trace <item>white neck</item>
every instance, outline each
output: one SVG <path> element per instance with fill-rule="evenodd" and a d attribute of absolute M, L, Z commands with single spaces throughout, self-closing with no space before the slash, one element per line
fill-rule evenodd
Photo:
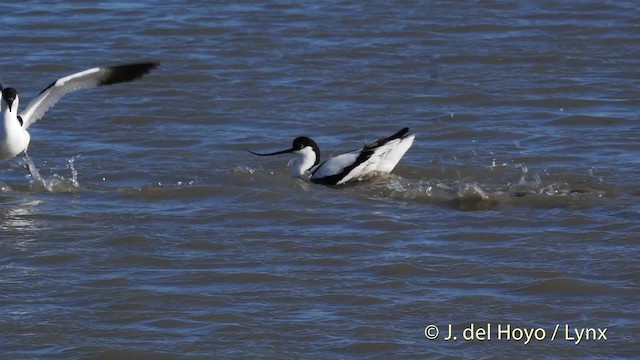
<path fill-rule="evenodd" d="M 21 129 L 22 127 L 18 119 L 18 113 L 19 99 L 16 95 L 16 97 L 12 104 L 10 108 L 5 109 L 3 113 L 4 125 L 4 129 L 8 132 L 13 129 Z"/>
<path fill-rule="evenodd" d="M 18 106 L 19 102 L 17 96 L 12 104 L 10 111 L 7 107 L 3 112 L 3 123 L 0 127 L 0 160 L 7 160 L 27 150 L 30 140 L 30 136 L 23 126 L 20 123 L 18 119 Z"/>
<path fill-rule="evenodd" d="M 292 153 L 296 155 L 296 157 L 291 165 L 291 172 L 294 177 L 298 177 L 302 176 L 315 164 L 317 155 L 310 146 L 308 146 Z"/>

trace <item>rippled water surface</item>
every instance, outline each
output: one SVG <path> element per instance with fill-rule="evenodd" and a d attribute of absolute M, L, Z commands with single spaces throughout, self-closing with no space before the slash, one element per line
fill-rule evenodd
<path fill-rule="evenodd" d="M 14 359 L 405 358 L 516 358 L 545 356 L 575 358 L 631 358 L 640 353 L 639 281 L 640 193 L 640 10 L 635 2 L 538 1 L 448 1 L 158 2 L 32 1 L 2 4 L 2 81 L 20 91 L 22 107 L 54 79 L 97 65 L 156 60 L 163 65 L 140 81 L 69 94 L 32 127 L 29 153 L 44 180 L 32 179 L 21 156 L 0 164 L 0 357 Z M 309 135 L 319 143 L 325 157 L 393 133 L 406 125 L 416 133 L 416 141 L 393 173 L 333 189 L 290 177 L 286 157 L 258 158 L 244 151 L 284 150 L 295 136 Z M 542 329 L 543 339 L 499 339 L 498 325 L 521 329 Z M 490 339 L 463 339 L 472 323 L 475 329 L 489 326 Z M 592 328 L 595 335 L 577 343 L 573 329 Z M 440 328 L 438 339 L 428 341 L 424 328 L 432 324 Z M 446 341 L 449 323 L 457 339 Z M 605 342 L 595 330 L 607 329 Z"/>

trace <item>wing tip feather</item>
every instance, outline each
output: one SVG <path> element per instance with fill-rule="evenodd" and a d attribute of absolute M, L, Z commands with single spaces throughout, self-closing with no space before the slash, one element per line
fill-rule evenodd
<path fill-rule="evenodd" d="M 105 68 L 106 71 L 104 76 L 100 80 L 97 85 L 100 86 L 109 85 L 124 82 L 128 82 L 142 77 L 161 64 L 158 62 L 143 62 L 141 63 L 135 63 L 112 66 Z"/>
<path fill-rule="evenodd" d="M 400 130 L 389 137 L 381 138 L 368 145 L 365 145 L 365 148 L 368 149 L 375 148 L 383 145 L 391 141 L 396 139 L 400 139 L 410 135 L 412 135 L 409 133 L 410 129 L 409 127 L 405 127 Z"/>

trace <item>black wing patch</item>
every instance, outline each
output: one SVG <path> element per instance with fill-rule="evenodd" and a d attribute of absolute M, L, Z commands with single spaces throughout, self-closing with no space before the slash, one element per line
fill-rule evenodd
<path fill-rule="evenodd" d="M 393 140 L 398 139 L 404 137 L 409 131 L 409 129 L 407 126 L 389 137 L 379 139 L 370 144 L 366 145 L 365 144 L 365 149 L 370 149 L 374 148 L 379 147 Z"/>
<path fill-rule="evenodd" d="M 153 63 L 143 63 L 120 65 L 109 67 L 106 68 L 106 73 L 98 81 L 96 85 L 97 86 L 109 85 L 122 82 L 128 82 L 141 77 L 157 67 L 160 63 L 155 62 Z M 41 91 L 38 96 L 54 86 L 58 80 L 56 80 Z"/>
<path fill-rule="evenodd" d="M 53 82 L 41 91 L 38 95 L 40 95 L 52 87 L 56 84 L 57 80 Z"/>
<path fill-rule="evenodd" d="M 131 64 L 108 67 L 106 73 L 98 82 L 98 86 L 108 85 L 123 82 L 128 82 L 141 77 L 159 65 L 158 63 L 140 63 L 136 64 Z"/>
<path fill-rule="evenodd" d="M 366 161 L 374 154 L 374 150 L 371 148 L 366 148 L 366 146 L 363 150 L 352 164 L 344 168 L 340 173 L 315 179 L 310 179 L 313 183 L 325 185 L 335 185 L 342 179 L 346 176 L 354 169 Z M 314 170 L 312 174 L 316 172 L 324 163 L 324 162 Z"/>

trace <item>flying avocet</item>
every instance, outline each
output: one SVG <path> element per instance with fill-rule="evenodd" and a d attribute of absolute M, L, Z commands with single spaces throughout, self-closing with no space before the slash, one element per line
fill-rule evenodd
<path fill-rule="evenodd" d="M 78 72 L 59 79 L 52 83 L 38 94 L 27 106 L 23 111 L 18 113 L 19 97 L 15 88 L 5 87 L 0 81 L 0 89 L 2 96 L 0 103 L 0 111 L 2 111 L 2 103 L 6 105 L 3 115 L 3 124 L 0 128 L 0 161 L 10 159 L 22 153 L 28 157 L 27 152 L 30 141 L 30 135 L 27 131 L 30 125 L 42 118 L 46 111 L 53 106 L 66 94 L 80 89 L 89 88 L 131 81 L 141 77 L 159 65 L 158 63 L 143 63 L 129 64 L 106 67 L 97 67 Z"/>

